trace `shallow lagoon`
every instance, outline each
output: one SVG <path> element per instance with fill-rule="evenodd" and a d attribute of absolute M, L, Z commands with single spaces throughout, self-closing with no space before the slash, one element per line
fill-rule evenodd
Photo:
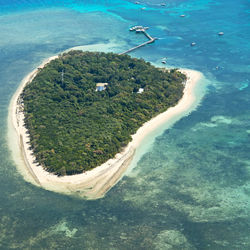
<path fill-rule="evenodd" d="M 11 5 L 2 0 L 0 4 L 0 29 L 1 33 L 0 48 L 0 160 L 0 249 L 14 248 L 87 249 L 250 249 L 250 159 L 249 155 L 250 129 L 249 120 L 250 90 L 248 83 L 250 78 L 249 61 L 250 48 L 249 39 L 250 7 L 247 1 L 220 0 L 216 1 L 172 0 L 164 7 L 160 6 L 161 1 L 150 1 L 137 5 L 127 1 L 42 1 L 13 1 Z M 98 44 L 98 49 L 119 52 L 144 41 L 145 37 L 128 32 L 128 27 L 135 24 L 144 24 L 150 26 L 149 33 L 160 38 L 156 43 L 132 53 L 133 56 L 141 57 L 156 64 L 160 63 L 162 57 L 167 57 L 167 66 L 185 67 L 202 71 L 209 81 L 206 94 L 198 108 L 191 115 L 184 117 L 171 128 L 155 139 L 149 138 L 149 144 L 140 150 L 138 161 L 123 179 L 102 199 L 95 201 L 87 201 L 46 191 L 25 182 L 17 171 L 8 151 L 6 139 L 8 106 L 11 98 L 23 77 L 48 57 L 71 47 Z M 221 30 L 226 34 L 222 38 L 217 35 Z M 190 48 L 190 43 L 195 41 L 197 45 Z M 186 18 L 179 18 L 180 14 L 185 14 Z M 145 11 L 139 8 L 146 6 Z"/>

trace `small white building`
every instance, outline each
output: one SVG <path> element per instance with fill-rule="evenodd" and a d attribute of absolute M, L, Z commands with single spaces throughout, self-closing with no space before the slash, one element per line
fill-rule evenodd
<path fill-rule="evenodd" d="M 107 85 L 109 84 L 107 83 L 97 83 L 96 86 L 96 91 L 101 91 L 105 90 Z"/>
<path fill-rule="evenodd" d="M 139 88 L 138 92 L 136 92 L 140 94 L 144 92 L 144 89 L 143 88 Z"/>

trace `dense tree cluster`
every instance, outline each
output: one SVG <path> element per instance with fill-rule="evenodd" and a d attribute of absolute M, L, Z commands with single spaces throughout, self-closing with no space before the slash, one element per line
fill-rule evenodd
<path fill-rule="evenodd" d="M 61 55 L 58 59 L 53 60 L 40 70 L 32 82 L 26 86 L 22 94 L 25 116 L 25 124 L 30 134 L 30 142 L 37 161 L 48 171 L 60 175 L 70 175 L 80 173 L 100 165 L 118 153 L 131 140 L 131 136 L 144 123 L 171 106 L 175 105 L 183 95 L 183 82 L 187 77 L 176 70 L 165 71 L 155 67 L 141 59 L 136 59 L 129 56 L 110 53 L 72 51 Z M 98 82 L 108 83 L 106 90 L 96 93 L 96 86 Z M 140 94 L 136 93 L 140 87 L 145 91 Z"/>

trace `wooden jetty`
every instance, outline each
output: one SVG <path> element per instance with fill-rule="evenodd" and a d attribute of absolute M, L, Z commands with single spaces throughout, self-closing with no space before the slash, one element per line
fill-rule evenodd
<path fill-rule="evenodd" d="M 148 27 L 139 26 L 135 26 L 128 29 L 131 31 L 136 31 L 138 33 L 142 33 L 150 40 L 148 41 L 147 41 L 141 44 L 121 53 L 118 55 L 122 55 L 130 52 L 134 50 L 144 46 L 148 44 L 152 43 L 156 40 L 158 39 L 156 38 L 154 38 L 149 35 L 146 31 L 148 28 Z"/>
<path fill-rule="evenodd" d="M 128 53 L 134 50 L 144 46 L 148 44 L 153 43 L 156 39 L 157 38 L 152 38 L 152 39 L 143 43 L 128 50 L 124 52 L 120 53 L 120 55 Z"/>

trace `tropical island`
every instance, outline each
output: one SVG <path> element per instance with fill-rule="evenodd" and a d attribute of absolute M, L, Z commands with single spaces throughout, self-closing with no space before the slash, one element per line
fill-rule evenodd
<path fill-rule="evenodd" d="M 31 148 L 38 163 L 48 171 L 58 175 L 69 175 L 81 173 L 99 166 L 120 152 L 132 140 L 131 136 L 147 121 L 158 114 L 177 104 L 183 94 L 184 84 L 186 76 L 175 69 L 164 71 L 155 67 L 141 59 L 132 58 L 127 55 L 119 55 L 110 53 L 71 51 L 52 61 L 40 70 L 32 82 L 25 87 L 21 97 L 23 101 L 25 118 L 25 125 L 29 132 Z"/>
<path fill-rule="evenodd" d="M 129 165 L 137 148 L 144 137 L 166 121 L 174 122 L 183 114 L 188 111 L 196 101 L 194 94 L 195 87 L 202 75 L 196 71 L 158 68 L 141 59 L 133 58 L 127 55 L 120 55 L 112 53 L 94 52 L 86 52 L 75 50 L 70 51 L 50 58 L 26 77 L 15 94 L 10 105 L 9 136 L 10 147 L 15 155 L 15 160 L 20 171 L 26 180 L 50 190 L 70 194 L 76 194 L 93 199 L 102 197 L 121 177 Z M 14 137 L 16 140 L 16 144 L 12 142 Z"/>

